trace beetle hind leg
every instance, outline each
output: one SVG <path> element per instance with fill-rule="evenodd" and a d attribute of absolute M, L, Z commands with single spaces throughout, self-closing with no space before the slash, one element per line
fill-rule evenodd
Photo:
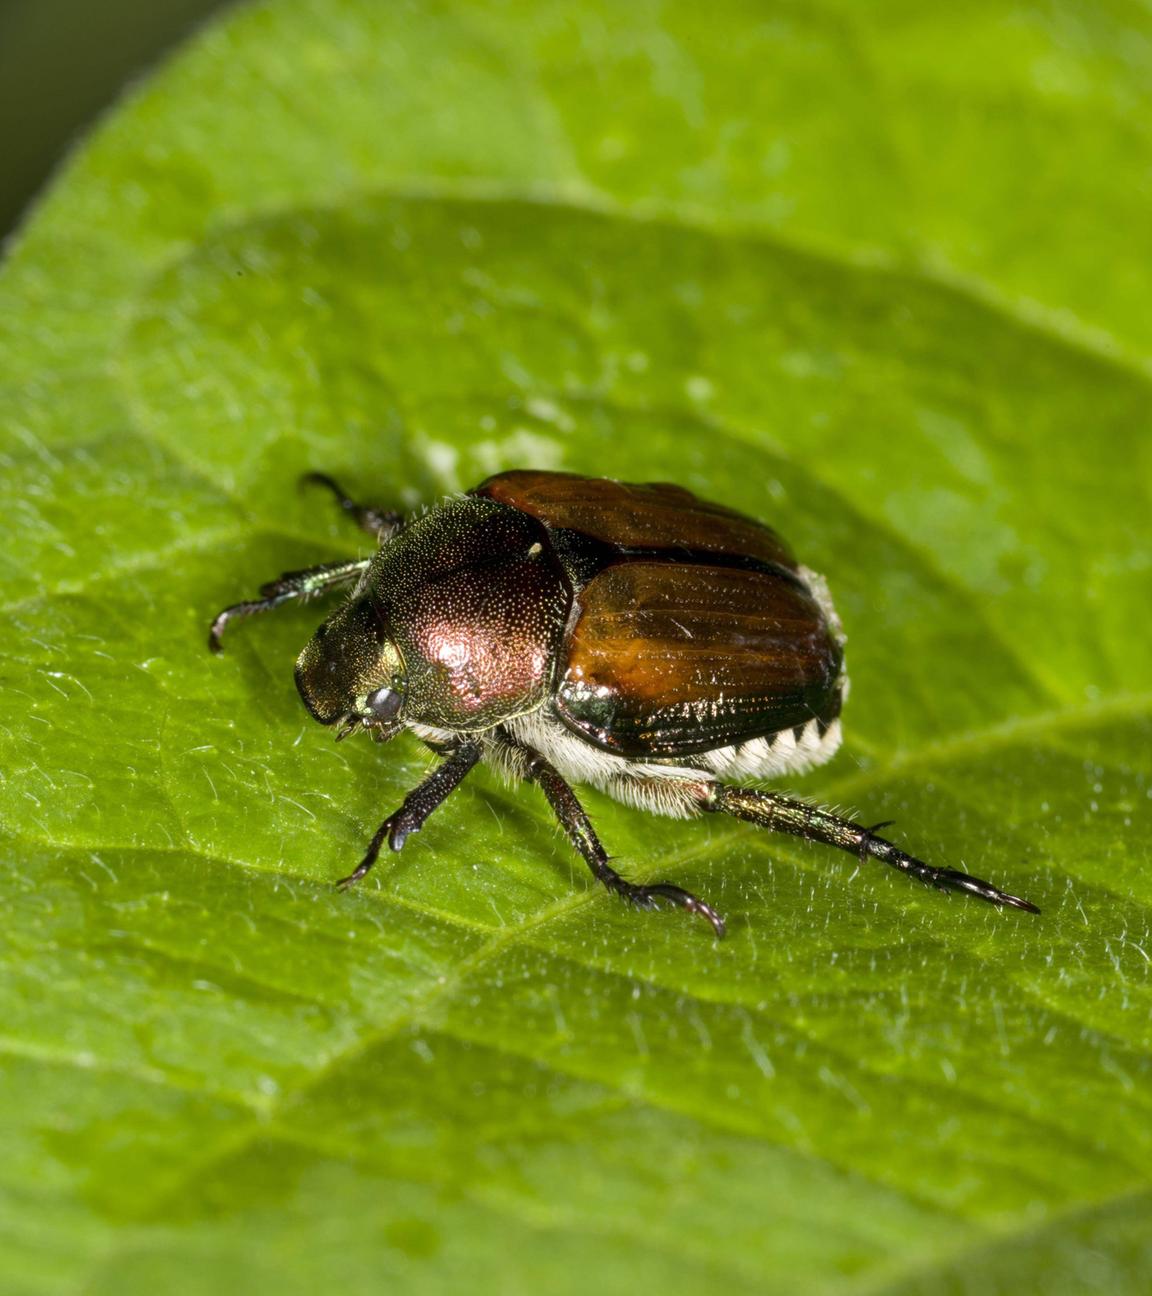
<path fill-rule="evenodd" d="M 611 876 L 597 875 L 607 888 L 638 909 L 656 909 L 658 900 L 666 900 L 692 913 L 701 915 L 711 924 L 718 938 L 723 938 L 726 932 L 726 922 L 711 906 L 683 888 L 670 883 L 644 884 L 630 883 L 609 867 L 607 873 Z"/>
<path fill-rule="evenodd" d="M 872 857 L 942 891 L 955 890 L 962 891 L 1002 907 L 1013 907 L 1037 914 L 1040 910 L 1028 901 L 1008 893 L 983 880 L 957 870 L 933 867 L 910 855 L 876 834 L 886 823 L 867 828 L 814 805 L 778 794 L 716 783 L 709 787 L 700 807 L 708 811 L 724 813 L 769 829 L 824 843 L 858 855 L 861 860 Z"/>

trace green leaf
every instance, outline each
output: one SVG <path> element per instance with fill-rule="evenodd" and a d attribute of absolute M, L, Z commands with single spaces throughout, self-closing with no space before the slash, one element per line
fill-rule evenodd
<path fill-rule="evenodd" d="M 1152 794 L 1150 497 L 1152 22 L 1127 1 L 1026 6 L 747 5 L 286 0 L 236 11 L 132 97 L 80 150 L 12 248 L 0 282 L 0 438 L 6 643 L 0 711 L 3 938 L 0 960 L 0 1237 L 6 1293 L 421 1291 L 880 1294 L 1146 1292 L 1152 1282 Z M 772 522 L 831 584 L 847 629 L 853 687 L 844 753 L 797 786 L 879 821 L 925 859 L 987 876 L 1043 906 L 1039 919 L 921 890 L 887 870 L 731 823 L 661 821 L 587 794 L 600 834 L 628 874 L 693 886 L 730 919 L 725 943 L 680 913 L 635 914 L 599 891 L 555 831 L 537 793 L 477 772 L 409 847 L 349 895 L 330 887 L 427 764 L 416 742 L 333 744 L 298 706 L 290 667 L 321 612 L 301 607 L 237 628 L 220 660 L 205 651 L 209 617 L 281 571 L 364 551 L 365 540 L 294 480 L 320 467 L 379 503 L 410 508 L 517 464 L 677 482 Z"/>

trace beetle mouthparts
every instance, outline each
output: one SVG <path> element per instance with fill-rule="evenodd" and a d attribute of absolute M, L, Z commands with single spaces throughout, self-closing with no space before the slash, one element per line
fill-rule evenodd
<path fill-rule="evenodd" d="M 335 741 L 339 742 L 355 733 L 361 728 L 364 723 L 361 717 L 354 715 L 347 715 L 335 737 Z"/>

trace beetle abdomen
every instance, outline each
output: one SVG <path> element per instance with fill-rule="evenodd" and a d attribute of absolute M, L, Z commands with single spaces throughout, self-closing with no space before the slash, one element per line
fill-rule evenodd
<path fill-rule="evenodd" d="M 721 778 L 750 778 L 769 779 L 788 774 L 800 774 L 831 759 L 842 743 L 841 721 L 837 718 L 826 724 L 814 718 L 806 724 L 709 752 L 694 758 L 694 762 Z"/>
<path fill-rule="evenodd" d="M 691 790 L 700 779 L 709 784 L 719 777 L 775 778 L 788 773 L 800 773 L 831 758 L 840 744 L 840 723 L 836 719 L 825 729 L 814 720 L 797 735 L 792 729 L 710 752 L 685 757 L 641 760 L 620 755 L 592 745 L 560 720 L 554 710 L 546 706 L 532 713 L 512 719 L 504 727 L 515 740 L 541 753 L 568 780 L 596 787 L 621 802 L 664 816 L 689 819 L 700 813 L 701 803 Z M 493 753 L 498 769 L 515 780 L 524 776 L 521 765 L 507 761 L 498 746 Z"/>

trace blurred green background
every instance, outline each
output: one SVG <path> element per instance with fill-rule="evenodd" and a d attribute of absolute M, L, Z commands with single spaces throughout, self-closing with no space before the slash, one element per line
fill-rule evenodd
<path fill-rule="evenodd" d="M 141 74 L 223 4 L 220 0 L 17 0 L 0 1 L 0 239 L 14 228 L 41 185 L 89 121 L 113 102 L 124 85 Z"/>

